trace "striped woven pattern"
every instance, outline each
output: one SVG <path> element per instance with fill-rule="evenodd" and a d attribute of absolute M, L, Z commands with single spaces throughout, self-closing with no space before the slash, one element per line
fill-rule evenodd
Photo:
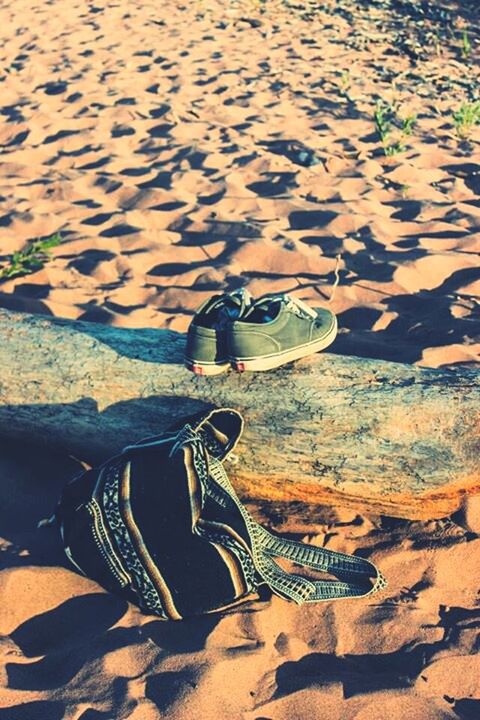
<path fill-rule="evenodd" d="M 179 620 L 187 616 L 221 610 L 258 597 L 258 589 L 262 587 L 298 603 L 366 596 L 386 586 L 384 578 L 370 561 L 274 536 L 253 520 L 238 498 L 222 463 L 236 445 L 243 428 L 243 420 L 235 410 L 224 409 L 193 417 L 176 429 L 125 448 L 121 454 L 75 479 L 66 487 L 56 512 L 67 554 L 77 568 L 112 591 L 122 594 L 145 611 L 166 620 Z M 337 580 L 315 579 L 284 571 L 277 562 L 278 557 L 334 576 Z"/>

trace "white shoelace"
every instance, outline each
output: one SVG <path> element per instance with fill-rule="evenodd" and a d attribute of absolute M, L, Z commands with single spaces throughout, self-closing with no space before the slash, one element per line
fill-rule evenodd
<path fill-rule="evenodd" d="M 305 317 L 305 315 L 309 318 L 317 319 L 318 316 L 316 312 L 305 303 L 303 301 L 288 294 L 284 295 L 286 307 L 293 312 L 301 317 Z"/>

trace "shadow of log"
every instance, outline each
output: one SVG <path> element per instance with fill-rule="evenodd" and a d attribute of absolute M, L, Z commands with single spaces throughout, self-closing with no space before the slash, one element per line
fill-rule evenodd
<path fill-rule="evenodd" d="M 60 701 L 39 701 L 28 702 L 0 710 L 0 716 L 1 720 L 47 720 L 63 720 L 65 709 L 64 703 Z"/>

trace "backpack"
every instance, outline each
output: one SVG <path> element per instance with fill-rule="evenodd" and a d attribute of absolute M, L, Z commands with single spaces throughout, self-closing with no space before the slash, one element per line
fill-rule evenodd
<path fill-rule="evenodd" d="M 164 434 L 148 438 L 128 447 L 98 467 L 82 473 L 66 485 L 55 513 L 67 557 L 80 572 L 136 604 L 144 612 L 154 614 L 165 620 L 178 620 L 188 616 L 221 610 L 274 593 L 299 604 L 369 595 L 385 585 L 385 580 L 372 563 L 364 559 L 276 536 L 254 521 L 237 496 L 222 464 L 232 452 L 243 430 L 243 419 L 236 410 L 217 409 L 190 418 Z M 334 575 L 337 580 L 317 580 L 283 570 L 275 558 L 284 558 L 296 564 Z"/>

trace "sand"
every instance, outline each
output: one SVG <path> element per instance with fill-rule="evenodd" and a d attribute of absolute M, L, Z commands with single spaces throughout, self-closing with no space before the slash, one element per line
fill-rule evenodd
<path fill-rule="evenodd" d="M 244 286 L 255 295 L 286 290 L 315 306 L 328 305 L 338 316 L 340 333 L 331 351 L 437 367 L 480 364 L 480 125 L 467 128 L 454 121 L 462 105 L 478 97 L 480 21 L 474 2 L 417 3 L 424 15 L 411 16 L 412 2 L 327 0 L 303 12 L 285 2 L 229 2 L 98 2 L 5 0 L 0 9 L 0 270 L 33 241 L 60 233 L 61 241 L 43 267 L 29 274 L 0 280 L 0 306 L 127 327 L 166 327 L 185 332 L 196 307 L 214 292 Z M 480 513 L 478 497 L 469 498 L 453 517 L 422 523 L 320 507 L 307 541 L 348 552 L 368 553 L 389 579 L 388 589 L 371 599 L 299 608 L 277 598 L 228 614 L 167 625 L 143 614 L 67 568 L 55 530 L 36 530 L 36 523 L 51 512 L 63 482 L 76 471 L 78 461 L 39 449 L 0 446 L 2 570 L 0 718 L 6 720 L 208 718 L 275 720 L 286 718 L 423 720 L 480 717 L 478 650 L 478 565 Z M 382 144 L 373 114 L 390 104 L 392 128 Z M 411 135 L 400 126 L 415 115 Z"/>
<path fill-rule="evenodd" d="M 346 719 L 475 718 L 480 700 L 478 652 L 478 557 L 480 546 L 480 497 L 469 498 L 454 517 L 422 523 L 319 507 L 318 522 L 311 534 L 294 537 L 341 551 L 366 553 L 388 577 L 389 588 L 367 600 L 349 600 L 300 608 L 277 597 L 226 614 L 167 623 L 146 615 L 67 568 L 55 528 L 36 529 L 36 521 L 50 513 L 66 476 L 77 470 L 79 462 L 36 449 L 34 473 L 24 447 L 1 445 L 3 556 L 5 568 L 0 575 L 2 655 L 2 719 L 51 720 L 58 718 L 132 718 L 136 720 L 200 717 L 244 719 L 331 718 Z"/>

